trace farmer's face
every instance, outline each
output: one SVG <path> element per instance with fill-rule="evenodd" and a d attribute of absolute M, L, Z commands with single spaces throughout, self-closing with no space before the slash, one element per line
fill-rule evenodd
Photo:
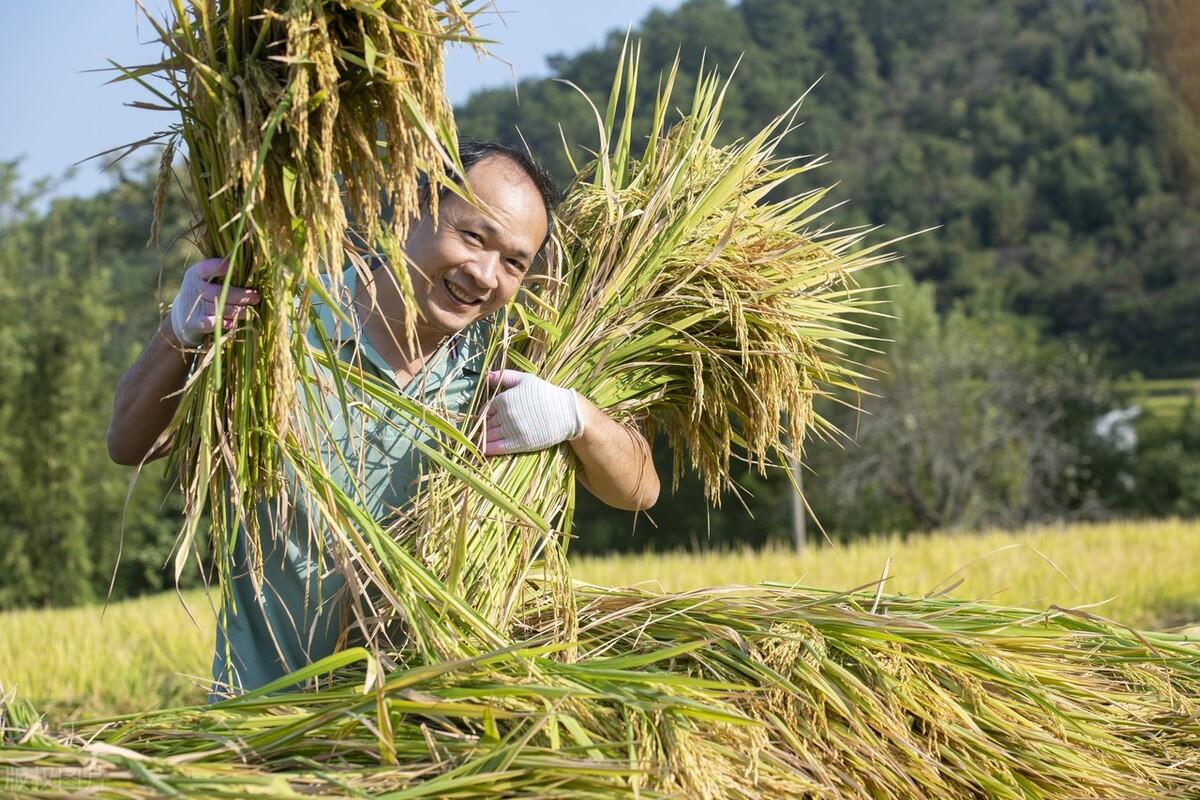
<path fill-rule="evenodd" d="M 408 237 L 405 249 L 411 261 L 409 268 L 420 318 L 417 332 L 435 340 L 459 331 L 511 301 L 547 233 L 547 213 L 537 188 L 521 169 L 506 158 L 493 156 L 476 163 L 467 172 L 467 180 L 481 205 L 479 209 L 450 192 L 441 199 L 436 225 L 426 210 Z"/>

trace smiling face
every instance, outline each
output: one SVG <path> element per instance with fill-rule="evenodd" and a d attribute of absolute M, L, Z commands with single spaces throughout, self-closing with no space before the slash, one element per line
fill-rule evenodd
<path fill-rule="evenodd" d="M 548 231 L 547 211 L 536 186 L 520 167 L 502 156 L 491 156 L 469 167 L 466 178 L 483 208 L 477 208 L 450 192 L 441 199 L 437 224 L 426 211 L 409 234 L 406 244 L 410 273 L 419 312 L 418 340 L 430 344 L 459 331 L 507 304 L 515 295 Z"/>

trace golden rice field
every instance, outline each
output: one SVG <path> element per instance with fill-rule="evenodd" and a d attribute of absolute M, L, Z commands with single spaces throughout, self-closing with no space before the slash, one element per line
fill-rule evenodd
<path fill-rule="evenodd" d="M 820 546 L 800 554 L 783 549 L 576 558 L 575 573 L 581 580 L 604 585 L 642 584 L 672 590 L 776 580 L 800 585 L 850 589 L 878 580 L 887 568 L 887 592 L 911 595 L 943 590 L 961 579 L 950 595 L 1041 610 L 1053 605 L 1090 606 L 1093 612 L 1138 628 L 1177 629 L 1200 624 L 1200 521 L 1141 521 L 1037 528 L 1016 532 L 948 533 L 911 537 L 881 536 L 838 547 Z M 0 683 L 61 718 L 129 712 L 166 704 L 202 702 L 211 657 L 213 615 L 202 593 L 183 594 L 194 620 L 174 592 L 110 605 L 102 617 L 100 607 L 0 613 Z"/>

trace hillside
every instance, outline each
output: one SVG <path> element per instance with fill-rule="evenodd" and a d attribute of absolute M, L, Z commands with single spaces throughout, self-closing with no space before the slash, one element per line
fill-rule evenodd
<path fill-rule="evenodd" d="M 735 73 L 725 108 L 725 138 L 733 139 L 756 130 L 812 87 L 798 116 L 804 127 L 790 138 L 790 152 L 828 153 L 832 160 L 813 180 L 840 183 L 835 199 L 852 201 L 838 221 L 883 224 L 891 234 L 941 227 L 902 246 L 905 263 L 917 279 L 936 282 L 940 301 L 1000 307 L 1035 319 L 1049 336 L 1075 338 L 1103 351 L 1120 371 L 1137 370 L 1150 377 L 1187 377 L 1200 372 L 1200 274 L 1200 212 L 1196 180 L 1200 173 L 1200 131 L 1162 67 L 1162 0 L 1015 0 L 998 4 L 989 0 L 741 0 L 691 0 L 673 12 L 652 12 L 631 34 L 642 45 L 641 108 L 650 110 L 655 84 L 678 53 L 685 77 L 694 74 L 702 61 Z M 596 144 L 595 123 L 587 105 L 564 80 L 584 89 L 601 105 L 623 42 L 623 32 L 611 32 L 604 47 L 550 59 L 553 77 L 521 82 L 518 99 L 508 87 L 476 94 L 456 112 L 461 132 L 473 138 L 524 141 L 564 179 L 568 176 L 558 125 L 580 160 Z"/>

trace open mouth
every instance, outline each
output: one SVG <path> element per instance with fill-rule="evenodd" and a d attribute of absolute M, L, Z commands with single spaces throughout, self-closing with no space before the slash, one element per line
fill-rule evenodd
<path fill-rule="evenodd" d="M 451 298 L 460 304 L 470 306 L 478 305 L 482 303 L 482 298 L 472 298 L 463 292 L 461 288 L 457 286 L 447 279 L 444 279 L 443 282 L 447 292 Z"/>

